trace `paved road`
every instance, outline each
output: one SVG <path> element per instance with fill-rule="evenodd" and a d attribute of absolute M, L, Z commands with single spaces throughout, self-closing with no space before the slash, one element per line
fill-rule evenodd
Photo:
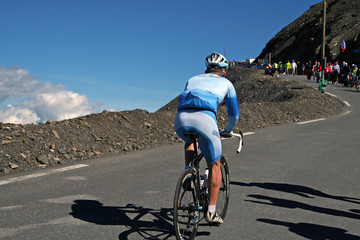
<path fill-rule="evenodd" d="M 245 147 L 240 155 L 235 153 L 236 139 L 224 140 L 224 151 L 229 161 L 231 176 L 231 196 L 228 214 L 223 225 L 219 227 L 200 226 L 197 239 L 277 239 L 317 239 L 341 239 L 360 240 L 360 208 L 359 127 L 360 111 L 359 104 L 360 94 L 348 88 L 329 86 L 327 90 L 349 104 L 341 115 L 330 117 L 313 122 L 295 123 L 258 130 L 253 134 L 246 137 Z M 171 211 L 174 191 L 178 177 L 183 166 L 182 145 L 177 145 L 117 156 L 106 157 L 79 162 L 75 164 L 23 174 L 18 174 L 0 178 L 0 239 L 173 239 Z M 303 77 L 293 77 L 303 82 Z"/>

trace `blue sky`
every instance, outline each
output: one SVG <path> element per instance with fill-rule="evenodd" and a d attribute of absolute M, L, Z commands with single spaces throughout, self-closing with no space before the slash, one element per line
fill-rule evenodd
<path fill-rule="evenodd" d="M 269 1 L 262 0 L 252 1 L 229 0 L 225 1 L 199 0 L 169 1 L 143 0 L 137 1 L 97 0 L 1 0 L 0 5 L 1 36 L 0 61 L 0 97 L 0 121 L 18 121 L 30 113 L 34 118 L 29 118 L 28 122 L 46 121 L 48 117 L 56 120 L 81 114 L 99 112 L 105 109 L 120 111 L 138 108 L 155 111 L 177 96 L 183 89 L 188 78 L 204 71 L 204 57 L 214 51 L 225 53 L 228 60 L 240 60 L 257 57 L 270 39 L 284 27 L 301 15 L 320 0 L 291 1 L 287 0 Z M 63 113 L 68 111 L 69 115 L 56 113 L 56 108 Z M 52 101 L 45 103 L 39 104 L 39 101 Z M 15 118 L 10 115 L 15 114 Z"/>

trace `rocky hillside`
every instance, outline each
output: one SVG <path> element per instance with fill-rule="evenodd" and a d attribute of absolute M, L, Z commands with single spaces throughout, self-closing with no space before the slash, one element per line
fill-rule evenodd
<path fill-rule="evenodd" d="M 323 11 L 323 0 L 321 2 L 313 6 L 305 13 L 290 24 L 285 27 L 270 40 L 257 59 L 269 58 L 269 53 L 271 53 L 272 62 L 281 60 L 283 61 L 294 60 L 304 62 L 311 60 L 321 60 L 322 53 Z M 340 62 L 345 61 L 351 63 L 360 64 L 360 2 L 357 0 L 327 0 L 326 21 L 326 56 L 329 61 L 337 60 Z M 347 46 L 346 51 L 342 53 L 340 47 L 343 40 L 345 40 Z"/>
<path fill-rule="evenodd" d="M 143 110 L 138 110 L 118 112 L 104 112 L 62 121 L 23 125 L 8 124 L 0 123 L 0 175 L 4 174 L 57 165 L 72 161 L 78 161 L 89 158 L 111 154 L 116 154 L 156 147 L 160 145 L 181 143 L 181 141 L 174 132 L 173 125 L 178 100 L 176 98 L 154 114 Z M 246 69 L 234 67 L 229 69 L 228 78 L 233 82 L 238 94 L 240 117 L 236 130 L 248 131 L 273 125 L 322 117 L 340 113 L 343 108 L 342 102 L 328 95 L 321 94 L 316 90 L 310 87 L 265 75 L 262 70 Z M 224 127 L 226 120 L 226 107 L 222 105 L 219 109 L 218 119 L 220 128 Z"/>

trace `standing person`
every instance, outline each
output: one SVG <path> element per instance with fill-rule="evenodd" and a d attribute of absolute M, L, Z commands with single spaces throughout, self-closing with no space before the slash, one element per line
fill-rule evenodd
<path fill-rule="evenodd" d="M 321 62 L 315 62 L 316 64 L 314 68 L 315 76 L 317 84 L 318 83 L 319 83 L 322 76 L 321 75 L 322 67 L 320 63 Z"/>
<path fill-rule="evenodd" d="M 277 65 L 279 64 L 275 62 L 274 65 L 274 74 L 278 74 L 275 72 L 278 72 L 279 65 Z"/>
<path fill-rule="evenodd" d="M 302 63 L 299 62 L 298 66 L 301 65 L 301 68 L 298 69 L 302 69 L 299 71 L 299 75 L 304 75 L 305 71 L 305 65 L 306 64 Z"/>
<path fill-rule="evenodd" d="M 225 57 L 218 53 L 214 52 L 205 59 L 207 69 L 204 74 L 197 75 L 189 79 L 184 90 L 180 96 L 178 110 L 174 125 L 175 130 L 179 137 L 185 141 L 185 168 L 187 168 L 190 161 L 194 156 L 194 151 L 195 147 L 190 138 L 183 135 L 188 132 L 194 132 L 199 135 L 198 144 L 208 164 L 210 174 L 209 177 L 210 194 L 209 207 L 206 216 L 206 221 L 219 224 L 223 223 L 223 219 L 216 214 L 216 203 L 222 179 L 220 158 L 222 154 L 222 149 L 220 135 L 230 136 L 230 135 L 238 120 L 239 115 L 237 97 L 235 89 L 233 85 L 229 80 L 225 78 L 228 67 L 228 62 Z M 220 132 L 216 121 L 217 108 L 224 98 L 227 107 L 228 121 L 225 129 Z"/>
<path fill-rule="evenodd" d="M 285 65 L 286 73 L 286 74 L 290 74 L 291 64 L 289 60 Z"/>
<path fill-rule="evenodd" d="M 331 73 L 332 71 L 331 62 L 328 62 L 326 65 L 324 76 L 325 76 L 325 80 L 329 81 L 330 79 Z"/>
<path fill-rule="evenodd" d="M 317 61 L 315 61 L 313 66 L 312 67 L 312 75 L 314 80 L 316 80 L 315 73 L 315 69 L 317 65 Z"/>
<path fill-rule="evenodd" d="M 296 75 L 297 73 L 297 63 L 293 60 L 292 59 L 291 67 L 292 71 L 292 75 Z"/>
<path fill-rule="evenodd" d="M 310 82 L 311 79 L 312 73 L 312 64 L 310 60 L 308 63 L 306 63 L 305 69 L 307 78 Z"/>
<path fill-rule="evenodd" d="M 354 88 L 355 88 L 356 84 L 358 80 L 357 75 L 358 77 L 357 71 L 358 73 L 358 69 L 357 65 L 354 64 L 354 66 L 352 70 L 352 78 L 351 87 Z"/>
<path fill-rule="evenodd" d="M 332 82 L 336 84 L 336 85 L 338 84 L 338 80 L 340 72 L 340 67 L 338 63 L 338 61 L 336 61 L 334 66 L 333 67 L 334 82 Z"/>
<path fill-rule="evenodd" d="M 341 70 L 342 81 L 344 85 L 344 86 L 348 86 L 349 83 L 348 78 L 349 75 L 351 71 L 350 66 L 349 68 L 348 63 L 344 62 L 343 64 L 343 68 Z"/>
<path fill-rule="evenodd" d="M 283 73 L 283 66 L 282 61 L 279 61 L 278 66 L 279 66 L 278 69 L 279 74 Z"/>

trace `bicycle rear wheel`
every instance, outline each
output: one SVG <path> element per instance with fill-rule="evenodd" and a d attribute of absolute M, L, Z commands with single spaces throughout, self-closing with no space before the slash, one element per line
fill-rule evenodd
<path fill-rule="evenodd" d="M 188 239 L 194 239 L 196 235 L 197 230 L 199 221 L 199 211 L 196 202 L 198 194 L 196 192 L 195 181 L 195 175 L 192 169 L 188 169 L 182 173 L 178 181 L 175 193 L 174 202 L 173 209 L 174 207 L 174 225 L 176 238 L 179 240 Z"/>
<path fill-rule="evenodd" d="M 226 160 L 224 156 L 222 156 L 221 159 L 221 166 L 222 180 L 220 188 L 217 202 L 216 207 L 216 211 L 221 217 L 223 219 L 225 218 L 228 206 L 230 190 L 230 184 L 229 169 Z"/>

